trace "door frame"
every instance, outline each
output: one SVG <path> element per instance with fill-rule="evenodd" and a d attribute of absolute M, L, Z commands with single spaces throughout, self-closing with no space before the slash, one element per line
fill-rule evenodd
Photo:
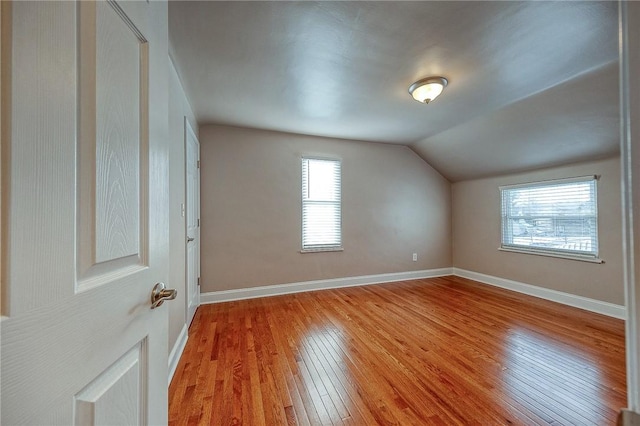
<path fill-rule="evenodd" d="M 626 361 L 628 410 L 636 413 L 636 422 L 640 416 L 640 291 L 640 261 L 637 256 L 640 252 L 640 172 L 640 140 L 637 136 L 640 132 L 640 80 L 637 76 L 640 69 L 640 4 L 622 0 L 618 2 L 619 10 L 620 42 L 619 46 L 620 66 L 620 106 L 621 120 L 620 143 L 622 206 L 624 279 L 626 313 Z M 631 419 L 629 415 L 622 424 L 631 424 Z"/>

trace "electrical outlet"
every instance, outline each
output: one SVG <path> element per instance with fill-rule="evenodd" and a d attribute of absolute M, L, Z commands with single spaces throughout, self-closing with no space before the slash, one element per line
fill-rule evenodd
<path fill-rule="evenodd" d="M 417 253 L 413 253 L 412 259 L 415 263 L 417 260 Z"/>

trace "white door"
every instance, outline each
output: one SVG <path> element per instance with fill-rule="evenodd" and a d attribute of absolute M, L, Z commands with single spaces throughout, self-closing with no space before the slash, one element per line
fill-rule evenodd
<path fill-rule="evenodd" d="M 1 424 L 6 425 L 74 425 L 161 424 L 167 423 L 167 305 L 151 310 L 150 294 L 153 286 L 167 277 L 168 250 L 167 73 L 167 6 L 165 2 L 3 2 L 3 32 L 11 22 L 10 38 L 2 36 L 3 124 L 3 159 L 10 158 L 3 166 L 3 302 L 1 330 Z"/>
<path fill-rule="evenodd" d="M 199 143 L 195 134 L 191 126 L 185 117 L 186 173 L 186 196 L 187 200 L 186 215 L 187 249 L 186 248 L 187 299 L 187 324 L 190 324 L 194 316 L 196 310 L 200 302 L 200 290 L 199 286 L 200 268 L 200 185 L 199 162 Z"/>

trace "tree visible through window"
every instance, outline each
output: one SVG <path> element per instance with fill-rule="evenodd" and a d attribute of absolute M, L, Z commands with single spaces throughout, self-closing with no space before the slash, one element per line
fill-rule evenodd
<path fill-rule="evenodd" d="M 302 158 L 302 249 L 310 251 L 340 249 L 342 245 L 341 230 L 341 163 L 337 160 Z"/>
<path fill-rule="evenodd" d="M 534 183 L 501 187 L 502 209 L 502 247 L 537 252 L 598 258 L 597 206 L 597 181 L 594 176 L 555 181 Z"/>

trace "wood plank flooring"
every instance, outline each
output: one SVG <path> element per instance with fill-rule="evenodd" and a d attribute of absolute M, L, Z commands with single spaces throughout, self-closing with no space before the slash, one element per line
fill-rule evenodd
<path fill-rule="evenodd" d="M 189 340 L 170 386 L 169 425 L 496 425 L 519 424 L 614 425 L 618 411 L 626 405 L 623 321 L 499 289 L 458 277 L 436 278 L 314 292 L 200 306 L 189 332 Z"/>

